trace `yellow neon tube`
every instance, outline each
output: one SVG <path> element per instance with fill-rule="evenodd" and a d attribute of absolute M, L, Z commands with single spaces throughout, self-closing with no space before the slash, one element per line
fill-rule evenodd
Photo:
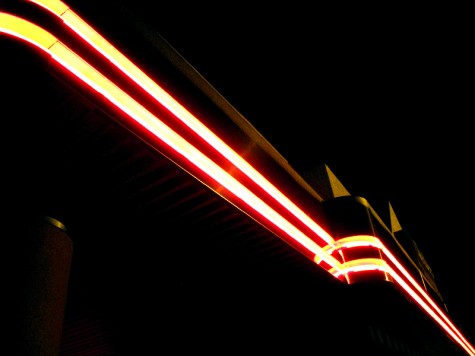
<path fill-rule="evenodd" d="M 383 260 L 376 258 L 363 258 L 359 259 L 350 261 L 343 263 L 339 271 L 338 270 L 330 269 L 329 273 L 332 273 L 335 277 L 339 277 L 340 275 L 349 273 L 350 272 L 355 272 L 368 271 L 379 270 L 387 273 L 387 263 Z"/>
<path fill-rule="evenodd" d="M 340 264 L 338 260 L 324 252 L 322 248 L 310 238 L 304 234 L 218 165 L 189 143 L 143 107 L 76 54 L 40 27 L 20 18 L 0 12 L 0 31 L 25 39 L 49 54 L 59 63 L 107 99 L 197 167 L 245 202 L 253 209 L 285 232 L 310 251 L 324 260 L 332 267 L 338 269 Z"/>
<path fill-rule="evenodd" d="M 382 248 L 383 246 L 379 238 L 369 235 L 358 235 L 339 239 L 332 245 L 325 246 L 324 249 L 327 253 L 332 253 L 337 250 L 344 248 L 361 247 L 367 246 L 368 247 Z"/>
<path fill-rule="evenodd" d="M 335 241 L 332 245 L 328 245 L 323 248 L 325 252 L 329 254 L 333 254 L 333 252 L 340 250 L 344 248 L 361 247 L 372 247 L 376 248 L 381 249 L 383 246 L 379 238 L 369 235 L 356 235 L 358 236 L 353 236 L 339 239 Z M 321 261 L 317 256 L 314 260 L 318 265 Z"/>
<path fill-rule="evenodd" d="M 31 23 L 12 15 L 0 12 L 0 32 L 6 33 L 24 40 L 37 47 L 48 52 L 49 48 L 58 41 L 56 38 L 48 32 L 37 26 Z"/>
<path fill-rule="evenodd" d="M 331 236 L 270 182 L 257 171 L 245 160 L 203 124 L 149 77 L 85 22 L 66 5 L 58 0 L 28 0 L 43 7 L 62 19 L 66 25 L 74 31 L 114 64 L 119 69 L 144 89 L 178 118 L 213 147 L 262 188 L 284 207 L 307 226 L 327 244 L 332 244 L 334 240 Z"/>

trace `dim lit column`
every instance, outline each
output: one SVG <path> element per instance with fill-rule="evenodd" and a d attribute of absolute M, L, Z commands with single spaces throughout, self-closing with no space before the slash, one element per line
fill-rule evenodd
<path fill-rule="evenodd" d="M 22 231 L 28 235 L 25 239 L 28 243 L 24 251 L 27 257 L 26 265 L 24 274 L 25 278 L 22 284 L 20 315 L 20 340 L 21 355 L 36 356 L 55 356 L 59 355 L 63 322 L 66 304 L 69 277 L 72 258 L 73 245 L 64 225 L 59 221 L 50 217 L 43 217 L 36 221 L 27 229 Z"/>

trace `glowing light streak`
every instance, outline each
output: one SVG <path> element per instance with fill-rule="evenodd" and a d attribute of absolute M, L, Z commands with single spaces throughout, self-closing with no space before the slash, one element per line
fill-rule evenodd
<path fill-rule="evenodd" d="M 340 270 L 330 269 L 329 272 L 333 274 L 337 278 L 342 275 L 351 272 L 373 271 L 377 270 L 385 272 L 389 271 L 387 267 L 388 267 L 386 262 L 380 259 L 374 258 L 363 258 L 361 259 L 353 260 L 343 263 Z"/>
<path fill-rule="evenodd" d="M 369 235 L 357 235 L 355 236 L 351 236 L 337 240 L 332 244 L 326 246 L 322 249 L 329 254 L 333 254 L 335 251 L 339 251 L 343 249 L 348 249 L 360 247 L 373 247 L 379 249 L 381 249 L 383 246 L 379 238 Z M 322 261 L 316 257 L 315 262 L 318 264 Z"/>
<path fill-rule="evenodd" d="M 109 60 L 126 75 L 149 93 L 155 99 L 213 147 L 256 183 L 284 207 L 308 227 L 327 244 L 332 244 L 334 240 L 330 235 L 260 173 L 187 110 L 155 82 L 134 64 L 61 1 L 57 0 L 28 0 L 43 7 L 62 19 L 64 23 L 74 31 Z"/>
<path fill-rule="evenodd" d="M 51 55 L 56 61 L 91 87 L 173 149 L 194 165 L 242 200 L 259 214 L 281 229 L 314 254 L 318 256 L 334 268 L 339 269 L 339 261 L 324 252 L 322 248 L 299 230 L 213 161 L 180 136 L 105 77 L 71 50 L 40 27 L 20 18 L 0 12 L 0 32 L 4 32 L 24 39 Z"/>

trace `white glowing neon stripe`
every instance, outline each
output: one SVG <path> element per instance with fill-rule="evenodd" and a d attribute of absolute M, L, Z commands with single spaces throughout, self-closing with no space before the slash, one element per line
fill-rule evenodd
<path fill-rule="evenodd" d="M 115 105 L 197 167 L 245 202 L 253 209 L 284 231 L 310 251 L 324 260 L 332 267 L 338 269 L 339 261 L 324 252 L 322 248 L 279 214 L 233 177 L 214 162 L 172 130 L 95 69 L 72 51 L 40 27 L 20 18 L 0 12 L 0 31 L 25 39 L 49 54 L 59 63 Z M 45 42 L 37 41 L 45 39 Z"/>
<path fill-rule="evenodd" d="M 45 8 L 61 18 L 67 26 L 73 30 L 113 63 L 119 69 L 154 97 L 160 103 L 231 162 L 269 194 L 284 207 L 314 232 L 318 236 L 328 244 L 332 244 L 335 239 L 330 235 L 269 181 L 264 177 L 245 160 L 196 118 L 156 83 L 92 28 L 66 5 L 58 0 L 28 0 Z"/>

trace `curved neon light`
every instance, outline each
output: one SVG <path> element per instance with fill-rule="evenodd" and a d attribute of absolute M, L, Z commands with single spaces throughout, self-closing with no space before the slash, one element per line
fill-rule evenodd
<path fill-rule="evenodd" d="M 284 231 L 314 254 L 316 263 L 327 262 L 332 268 L 328 271 L 336 277 L 346 273 L 379 270 L 387 273 L 471 356 L 475 356 L 475 350 L 425 291 L 419 285 L 396 258 L 377 237 L 365 235 L 350 237 L 336 241 L 259 173 L 170 96 L 137 68 L 133 65 L 127 69 L 131 63 L 111 46 L 61 2 L 53 0 L 31 0 L 73 23 L 79 20 L 75 26 L 86 26 L 80 33 L 88 33 L 96 39 L 92 43 L 98 42 L 101 53 L 111 51 L 113 59 L 118 52 L 120 60 L 113 62 L 123 71 L 139 82 L 173 113 L 213 146 L 238 167 L 269 194 L 276 196 L 276 200 L 309 227 L 328 244 L 323 248 L 283 217 L 236 179 L 147 110 L 75 53 L 42 28 L 32 23 L 12 15 L 0 12 L 0 32 L 12 35 L 28 42 L 49 54 L 52 58 L 95 90 L 183 157 L 242 200 L 253 210 Z M 342 264 L 331 255 L 336 251 L 363 246 L 378 248 L 388 261 L 381 259 L 364 259 L 348 261 Z M 391 267 L 388 262 L 395 266 L 396 270 Z"/>
<path fill-rule="evenodd" d="M 332 244 L 334 240 L 330 235 L 260 173 L 185 108 L 105 39 L 61 1 L 57 0 L 27 0 L 43 7 L 62 19 L 64 23 L 115 65 L 120 70 L 145 90 L 157 101 L 164 106 L 180 120 L 212 146 L 215 150 L 226 158 L 256 183 L 278 202 L 308 227 L 327 244 Z"/>
<path fill-rule="evenodd" d="M 328 253 L 332 253 L 342 249 L 360 247 L 374 247 L 380 249 L 384 257 L 396 267 L 395 271 L 385 260 L 370 258 L 353 260 L 346 262 L 341 265 L 340 270 L 331 269 L 328 271 L 338 278 L 351 272 L 359 272 L 377 270 L 388 273 L 397 283 L 407 293 L 440 325 L 471 355 L 475 355 L 475 350 L 440 308 L 417 282 L 383 243 L 377 237 L 369 235 L 358 235 L 344 238 L 337 240 L 333 246 L 328 246 L 323 249 Z"/>
<path fill-rule="evenodd" d="M 326 254 L 319 245 L 289 222 L 236 179 L 175 132 L 105 77 L 71 50 L 42 28 L 32 23 L 18 17 L 4 13 L 0 13 L 0 32 L 4 32 L 25 40 L 49 54 L 52 58 L 95 90 L 173 149 L 184 158 L 215 180 L 220 184 L 245 202 L 249 207 L 285 232 L 307 249 L 324 260 L 334 268 L 339 269 L 339 261 L 332 256 Z"/>
<path fill-rule="evenodd" d="M 364 258 L 360 259 L 349 261 L 342 264 L 340 270 L 331 269 L 328 271 L 336 277 L 353 272 L 373 271 L 377 270 L 387 272 L 388 268 L 387 263 L 381 259 L 373 258 Z"/>

